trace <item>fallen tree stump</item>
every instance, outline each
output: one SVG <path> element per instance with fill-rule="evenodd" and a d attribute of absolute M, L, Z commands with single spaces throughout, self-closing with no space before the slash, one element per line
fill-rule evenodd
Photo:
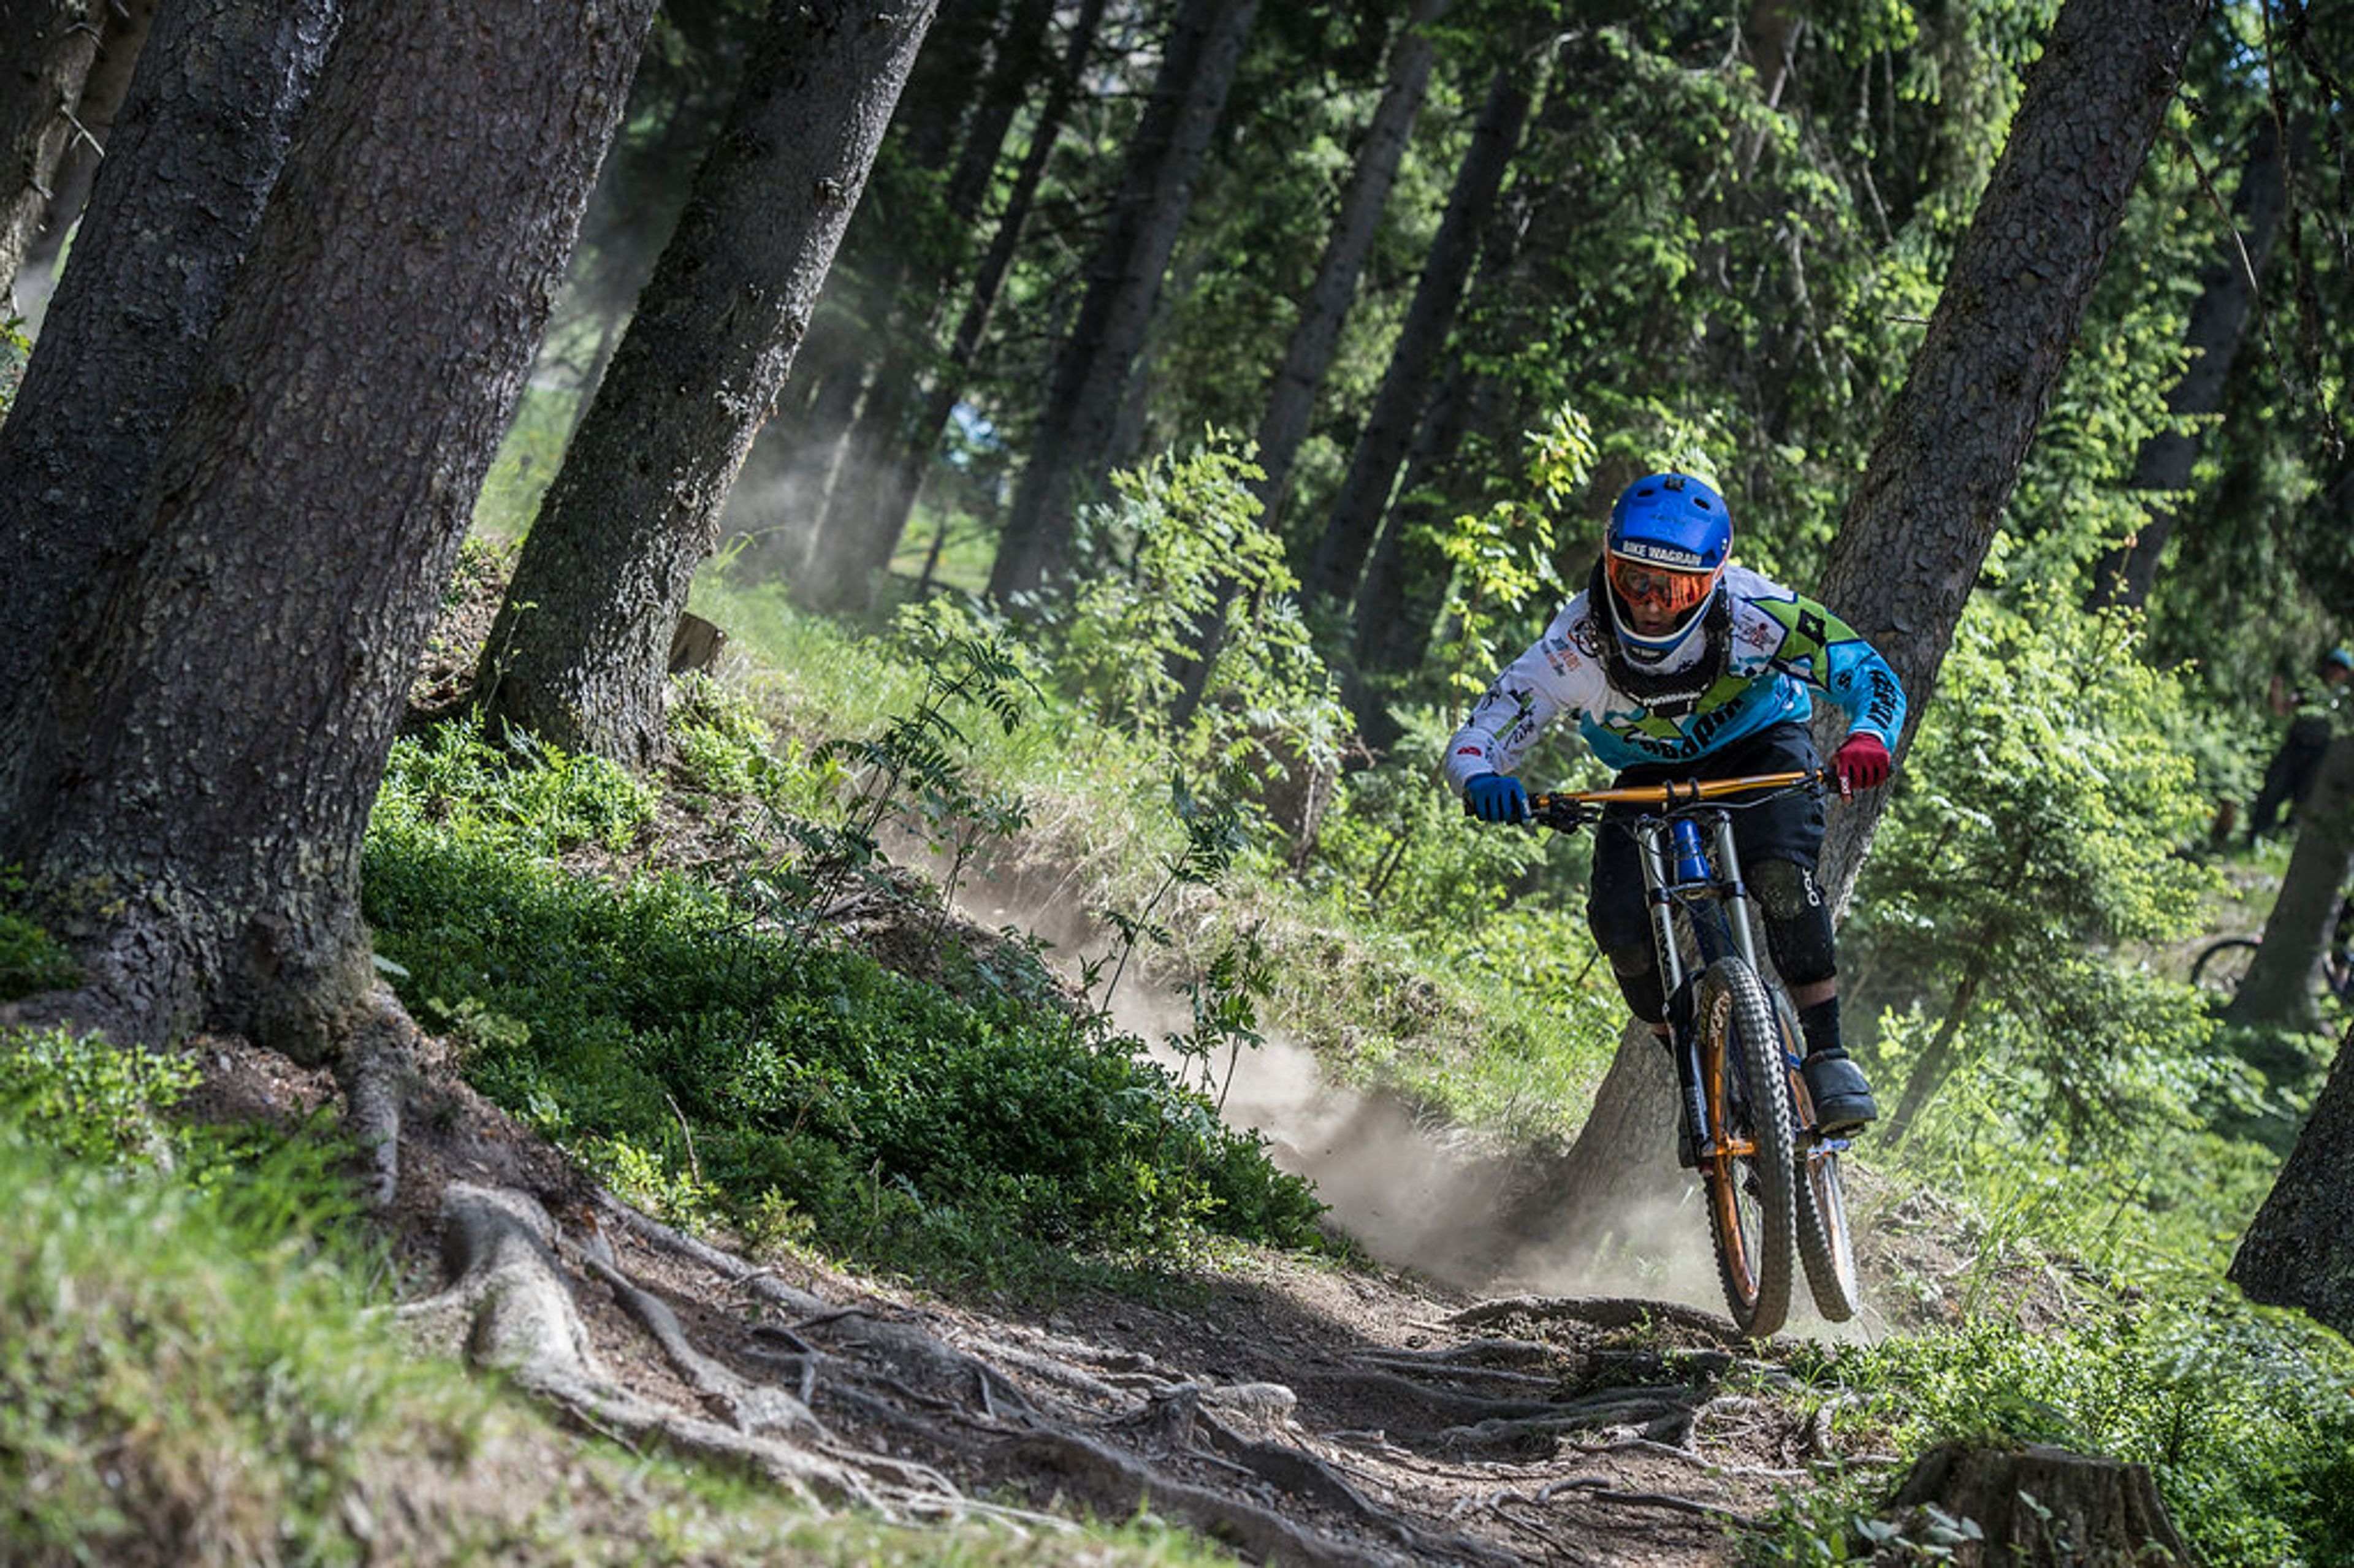
<path fill-rule="evenodd" d="M 1891 1524 L 1878 1531 L 1874 1563 L 1916 1561 L 1909 1550 L 1934 1533 L 1962 1568 L 2157 1568 L 2197 1563 L 2174 1527 L 2146 1467 L 2038 1445 L 2011 1446 L 1956 1442 L 1941 1445 L 1922 1456 L 1890 1503 Z"/>

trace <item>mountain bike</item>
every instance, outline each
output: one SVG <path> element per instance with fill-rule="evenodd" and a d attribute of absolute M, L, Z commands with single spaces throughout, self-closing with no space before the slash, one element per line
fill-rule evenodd
<path fill-rule="evenodd" d="M 1759 960 L 1751 907 L 1732 832 L 1732 811 L 1798 791 L 1820 791 L 1826 775 L 1811 771 L 1531 796 L 1532 822 L 1565 833 L 1589 823 L 1634 835 L 1653 919 L 1653 934 L 1665 990 L 1681 1104 L 1704 1192 L 1720 1279 L 1735 1325 L 1745 1335 L 1763 1339 L 1784 1324 L 1792 1297 L 1794 1252 L 1821 1317 L 1841 1322 L 1855 1313 L 1861 1297 L 1839 1161 L 1849 1140 L 1821 1134 L 1799 1069 L 1803 1054 L 1794 1004 Z M 1603 815 L 1614 804 L 1659 808 L 1629 818 Z"/>

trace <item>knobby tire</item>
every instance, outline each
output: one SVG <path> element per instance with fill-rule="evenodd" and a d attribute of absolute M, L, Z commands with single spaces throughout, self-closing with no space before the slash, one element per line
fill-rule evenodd
<path fill-rule="evenodd" d="M 1720 1277 L 1735 1327 L 1747 1337 L 1766 1338 L 1780 1328 L 1787 1316 L 1793 1271 L 1796 1167 L 1788 1094 L 1775 1011 L 1759 976 L 1741 958 L 1726 956 L 1711 964 L 1698 981 L 1694 1011 L 1706 1115 L 1702 1168 Z"/>
<path fill-rule="evenodd" d="M 1861 1285 L 1853 1253 L 1839 1154 L 1815 1134 L 1816 1121 L 1809 1095 L 1798 1069 L 1802 1054 L 1797 1043 L 1801 1037 L 1789 1000 L 1777 990 L 1774 995 L 1784 1067 L 1791 1101 L 1797 1163 L 1793 1217 L 1797 1251 L 1819 1314 L 1828 1321 L 1841 1322 L 1852 1319 L 1861 1305 Z"/>

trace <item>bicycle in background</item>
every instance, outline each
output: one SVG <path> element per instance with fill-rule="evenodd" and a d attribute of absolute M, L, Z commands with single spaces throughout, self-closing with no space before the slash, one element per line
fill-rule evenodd
<path fill-rule="evenodd" d="M 2217 939 L 2202 948 L 2194 959 L 2190 973 L 2190 984 L 2213 997 L 2212 1005 L 2219 1011 L 2235 999 L 2261 944 L 2257 938 L 2234 937 Z M 2324 956 L 2318 978 L 2326 993 L 2354 1004 L 2354 894 L 2341 902 L 2329 948 Z"/>

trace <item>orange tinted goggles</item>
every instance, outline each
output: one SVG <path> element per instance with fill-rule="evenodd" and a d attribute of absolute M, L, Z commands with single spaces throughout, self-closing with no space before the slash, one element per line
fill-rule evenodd
<path fill-rule="evenodd" d="M 1704 601 L 1717 581 L 1718 571 L 1681 571 L 1614 556 L 1607 558 L 1607 572 L 1612 588 L 1631 605 L 1653 605 L 1677 614 L 1692 609 Z"/>

